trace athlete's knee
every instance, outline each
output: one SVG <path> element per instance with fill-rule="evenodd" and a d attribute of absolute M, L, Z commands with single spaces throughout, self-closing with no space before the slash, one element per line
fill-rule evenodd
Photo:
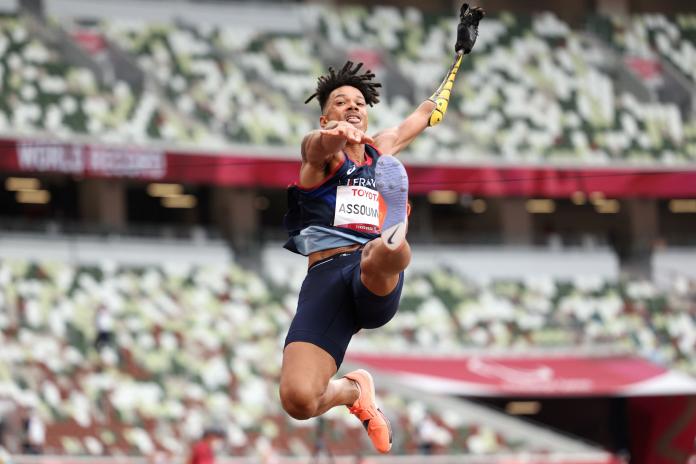
<path fill-rule="evenodd" d="M 406 248 L 402 253 L 395 257 L 390 257 L 386 259 L 377 259 L 376 258 L 362 260 L 360 265 L 361 279 L 362 283 L 375 294 L 380 296 L 384 296 L 391 293 L 394 288 L 398 285 L 400 278 L 400 274 L 406 269 L 410 262 L 411 258 L 410 248 Z"/>
<path fill-rule="evenodd" d="M 404 240 L 402 246 L 395 250 L 392 250 L 383 245 L 380 240 L 373 240 L 367 244 L 363 252 L 361 262 L 361 271 L 376 274 L 390 275 L 397 274 L 406 269 L 410 263 L 412 255 L 410 245 Z"/>
<path fill-rule="evenodd" d="M 395 252 L 404 263 L 404 267 L 408 266 L 411 260 L 412 254 L 410 245 L 408 241 L 404 241 L 402 245 L 398 249 L 393 251 L 394 254 Z"/>
<path fill-rule="evenodd" d="M 403 270 L 407 268 L 411 261 L 412 255 L 410 246 L 408 242 L 404 241 L 402 245 L 399 249 L 392 251 L 393 259 L 395 263 L 395 266 Z"/>
<path fill-rule="evenodd" d="M 319 405 L 319 401 L 321 393 L 316 391 L 304 382 L 285 382 L 281 381 L 279 392 L 282 406 L 285 411 L 292 417 L 299 420 L 304 420 L 315 416 Z"/>

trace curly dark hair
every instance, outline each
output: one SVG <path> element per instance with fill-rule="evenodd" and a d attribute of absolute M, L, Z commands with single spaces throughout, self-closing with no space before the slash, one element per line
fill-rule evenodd
<path fill-rule="evenodd" d="M 329 67 L 329 74 L 319 77 L 317 83 L 316 92 L 309 97 L 305 102 L 305 104 L 309 102 L 316 97 L 319 101 L 322 112 L 331 92 L 337 88 L 344 86 L 352 86 L 361 92 L 367 104 L 371 106 L 379 102 L 379 93 L 376 89 L 382 86 L 381 83 L 371 81 L 376 75 L 369 70 L 362 74 L 357 74 L 364 64 L 359 62 L 355 67 L 353 61 L 347 61 L 338 73 L 333 67 Z"/>

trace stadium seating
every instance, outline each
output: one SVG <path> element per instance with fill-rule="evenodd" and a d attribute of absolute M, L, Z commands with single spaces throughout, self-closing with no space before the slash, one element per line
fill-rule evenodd
<path fill-rule="evenodd" d="M 27 62 L 24 53 L 4 54 L 9 72 L 30 77 L 50 67 L 48 86 L 24 84 L 4 97 L 5 126 L 14 131 L 47 131 L 58 136 L 75 133 L 97 136 L 106 141 L 195 143 L 200 148 L 237 144 L 296 147 L 302 135 L 317 124 L 315 107 L 302 104 L 327 64 L 338 65 L 342 56 L 366 60 L 382 76 L 395 76 L 405 87 L 385 81 L 385 97 L 370 118 L 374 131 L 396 124 L 437 86 L 451 60 L 455 22 L 450 17 L 427 15 L 415 9 L 377 6 L 331 9 L 316 5 L 305 5 L 306 34 L 187 24 L 184 19 L 178 22 L 150 22 L 118 19 L 97 21 L 89 26 L 129 53 L 155 85 L 138 94 L 121 80 L 109 94 L 88 70 L 63 64 L 57 52 L 31 37 L 18 17 L 5 18 L 6 38 L 17 47 L 31 46 L 50 66 Z M 696 160 L 696 123 L 684 118 L 673 104 L 643 101 L 622 90 L 612 78 L 611 65 L 602 49 L 550 13 L 529 16 L 505 14 L 487 16 L 474 54 L 466 57 L 451 102 L 447 122 L 420 139 L 406 152 L 405 158 L 433 162 L 483 162 L 493 160 L 512 163 L 681 164 Z M 623 28 L 606 38 L 640 50 L 652 46 L 680 54 L 669 57 L 688 74 L 691 69 L 693 29 L 691 16 L 679 16 L 674 23 L 662 17 L 645 16 L 636 20 L 634 29 Z M 61 25 L 71 34 L 85 27 L 78 18 Z M 65 95 L 66 81 L 74 91 Z M 323 62 L 330 55 L 333 63 Z"/>
<path fill-rule="evenodd" d="M 632 162 L 694 162 L 696 151 L 693 125 L 683 121 L 676 107 L 667 104 L 639 102 L 632 94 L 619 92 L 607 71 L 606 59 L 601 50 L 550 13 L 528 16 L 505 14 L 487 17 L 474 53 L 465 59 L 450 109 L 448 125 L 432 132 L 428 138 L 419 139 L 410 154 L 424 159 L 475 160 L 498 157 L 511 162 L 574 162 L 598 164 Z M 397 64 L 403 75 L 413 80 L 417 98 L 427 97 L 442 76 L 451 59 L 455 23 L 442 17 L 426 17 L 416 10 L 400 10 L 382 7 L 369 11 L 363 8 L 344 9 L 339 16 L 332 10 L 322 10 L 322 27 L 326 40 L 339 47 L 360 37 L 365 47 L 386 51 Z"/>
<path fill-rule="evenodd" d="M 284 454 L 310 454 L 313 448 L 315 422 L 296 422 L 281 412 L 276 391 L 283 331 L 289 323 L 294 305 L 294 296 L 281 289 L 269 287 L 258 275 L 236 267 L 194 268 L 177 265 L 161 268 L 121 269 L 114 266 L 76 267 L 62 263 L 34 263 L 23 261 L 0 262 L 0 325 L 2 337 L 1 395 L 16 400 L 20 405 L 38 407 L 48 422 L 49 451 L 74 454 L 133 453 L 148 455 L 160 448 L 181 456 L 187 441 L 197 437 L 211 421 L 226 426 L 232 454 L 252 454 L 259 439 L 270 440 L 277 451 Z M 438 418 L 438 442 L 449 447 L 479 449 L 488 451 L 508 449 L 503 439 L 484 425 L 481 430 L 458 427 L 455 420 Z M 327 438 L 335 452 L 351 452 L 351 446 L 364 435 L 360 424 L 341 409 L 329 414 L 331 436 Z M 102 306 L 117 320 L 114 345 L 95 350 L 95 311 Z M 385 404 L 395 412 L 409 402 L 386 392 Z M 414 419 L 405 413 L 395 419 L 403 427 L 414 427 Z M 407 440 L 401 446 L 414 449 L 418 444 Z M 427 413 L 425 405 L 413 405 L 422 414 Z"/>
<path fill-rule="evenodd" d="M 154 139 L 184 142 L 196 139 L 196 133 L 185 125 L 179 116 L 166 108 L 155 94 L 147 91 L 136 93 L 126 82 L 118 81 L 109 86 L 99 80 L 90 69 L 69 64 L 56 49 L 49 46 L 32 33 L 30 22 L 24 16 L 4 15 L 0 17 L 0 46 L 3 51 L 0 65 L 3 70 L 4 89 L 0 98 L 0 130 L 26 135 L 59 137 L 69 139 L 76 135 L 96 137 L 103 142 L 122 142 L 145 143 Z M 199 132 L 206 132 L 200 125 Z"/>
<path fill-rule="evenodd" d="M 197 118 L 217 133 L 223 133 L 230 142 L 266 145 L 299 143 L 300 136 L 310 129 L 306 118 L 294 115 L 290 105 L 311 93 L 312 79 L 308 77 L 320 70 L 321 66 L 312 53 L 312 44 L 301 37 L 288 34 L 256 33 L 230 28 L 202 28 L 189 25 L 161 24 L 114 20 L 100 25 L 107 37 L 132 54 L 140 66 L 162 86 L 178 110 L 187 116 Z"/>
<path fill-rule="evenodd" d="M 25 249 L 4 242 L 0 262 L 0 402 L 14 401 L 18 418 L 35 408 L 48 424 L 47 453 L 102 456 L 151 456 L 160 449 L 180 458 L 207 425 L 224 426 L 229 454 L 248 457 L 272 449 L 281 454 L 307 457 L 316 447 L 319 420 L 293 421 L 280 408 L 277 390 L 284 333 L 294 314 L 299 286 L 306 271 L 304 264 L 250 270 L 231 263 L 227 243 L 199 249 L 195 236 L 182 253 L 178 242 L 153 251 L 152 243 L 127 246 L 98 240 L 85 252 L 85 237 L 63 239 L 50 234 L 24 244 L 44 261 L 32 261 Z M 295 152 L 304 133 L 317 126 L 318 105 L 302 103 L 314 90 L 317 76 L 348 58 L 366 62 L 384 83 L 382 100 L 370 117 L 370 132 L 397 124 L 438 85 L 451 61 L 456 17 L 427 14 L 414 8 L 325 6 L 321 2 L 291 6 L 302 10 L 303 31 L 274 31 L 257 27 L 206 25 L 199 21 L 110 17 L 42 20 L 18 14 L 0 14 L 0 130 L 5 136 L 33 140 L 52 138 L 78 143 L 132 144 L 226 154 Z M 598 165 L 693 168 L 696 157 L 696 122 L 671 103 L 647 102 L 625 90 L 606 51 L 612 47 L 628 56 L 663 59 L 696 84 L 696 17 L 651 15 L 598 19 L 602 44 L 550 14 L 519 15 L 489 14 L 474 53 L 465 58 L 445 122 L 414 143 L 403 156 L 408 162 L 454 164 Z M 655 281 L 619 278 L 619 259 L 607 250 L 585 250 L 590 276 L 534 276 L 544 265 L 533 250 L 521 258 L 512 250 L 495 248 L 503 258 L 478 265 L 477 280 L 471 280 L 455 261 L 459 255 L 448 248 L 424 251 L 425 266 L 411 264 L 398 315 L 383 329 L 360 333 L 350 344 L 353 352 L 410 353 L 500 352 L 513 353 L 609 349 L 637 354 L 695 377 L 696 373 L 696 283 L 688 253 L 673 248 L 651 255 Z M 430 401 L 382 386 L 378 393 L 396 429 L 395 452 L 415 455 L 426 441 L 435 453 L 481 454 L 550 451 L 512 436 L 484 417 L 466 418 Z M 78 41 L 84 31 L 106 39 L 146 76 L 142 87 L 117 77 L 107 81 L 66 52 L 54 39 Z M 353 454 L 358 442 L 371 449 L 360 423 L 340 407 L 323 416 L 326 443 L 335 454 Z M 80 215 L 94 206 L 83 200 L 94 190 L 57 176 L 39 176 L 55 199 L 76 186 Z M 199 217 L 188 220 L 212 225 L 216 209 L 207 205 L 228 199 L 203 179 L 200 191 Z M 98 346 L 98 312 L 107 313 L 113 321 L 114 340 Z M 527 278 L 485 274 L 504 260 L 507 267 L 524 267 Z M 74 216 L 56 202 L 47 206 L 60 222 Z M 133 188 L 135 181 L 123 181 L 129 210 Z M 61 254 L 49 254 L 59 240 L 64 242 Z M 21 205 L 29 218 L 39 207 Z M 557 267 L 565 267 L 565 255 L 556 254 Z M 652 205 L 659 216 L 663 209 L 661 200 Z M 252 15 L 255 2 L 243 2 Z M 126 266 L 111 259 L 132 259 Z M 174 260 L 162 265 L 162 255 Z"/>
<path fill-rule="evenodd" d="M 277 285 L 259 274 L 234 266 L 193 266 L 181 264 L 129 269 L 106 263 L 96 266 L 77 266 L 61 262 L 31 262 L 23 260 L 0 260 L 0 394 L 26 406 L 37 406 L 48 422 L 49 450 L 74 454 L 130 453 L 149 454 L 160 448 L 180 456 L 186 443 L 212 422 L 225 425 L 232 454 L 252 454 L 266 442 L 282 454 L 310 454 L 314 446 L 316 421 L 300 422 L 288 418 L 280 409 L 276 390 L 283 334 L 292 316 L 297 296 L 292 283 Z M 354 338 L 354 349 L 441 351 L 472 347 L 563 347 L 602 343 L 619 345 L 694 374 L 696 370 L 691 350 L 696 337 L 696 318 L 691 307 L 695 289 L 686 282 L 675 282 L 675 290 L 665 294 L 648 282 L 611 283 L 601 279 L 504 281 L 475 284 L 444 268 L 409 277 L 398 316 L 383 329 Z M 384 390 L 384 405 L 402 430 L 400 449 L 415 451 L 419 445 L 415 428 L 426 415 L 432 419 L 429 429 L 436 450 L 463 450 L 481 454 L 516 449 L 524 444 L 511 441 L 486 424 L 464 426 L 454 416 Z M 350 452 L 350 444 L 365 438 L 359 423 L 339 408 L 328 415 L 327 441 L 336 453 Z M 116 320 L 114 345 L 95 349 L 95 312 L 102 307 Z"/>
<path fill-rule="evenodd" d="M 690 14 L 681 14 L 671 17 L 661 14 L 642 14 L 628 17 L 613 16 L 597 19 L 604 22 L 599 29 L 607 32 L 605 38 L 624 53 L 633 57 L 648 58 L 661 57 L 667 60 L 693 82 L 696 82 L 696 15 Z"/>
<path fill-rule="evenodd" d="M 487 284 L 475 283 L 449 270 L 439 269 L 417 277 L 411 276 L 403 294 L 399 316 L 377 333 L 354 340 L 355 349 L 407 350 L 412 349 L 452 351 L 463 348 L 496 348 L 520 350 L 542 347 L 548 348 L 573 346 L 584 347 L 608 345 L 638 353 L 659 363 L 671 365 L 692 374 L 696 373 L 692 350 L 696 337 L 696 315 L 693 310 L 694 285 L 685 278 L 676 278 L 672 283 L 674 288 L 664 292 L 648 281 L 613 282 L 594 277 L 579 277 L 571 281 L 555 281 L 549 277 L 531 277 L 525 281 L 511 280 L 496 280 Z"/>
<path fill-rule="evenodd" d="M 696 16 L 692 14 L 679 14 L 673 17 L 656 14 L 637 14 L 629 16 L 600 16 L 592 18 L 590 23 L 592 30 L 608 44 L 621 53 L 626 62 L 643 80 L 648 87 L 658 87 L 663 83 L 664 64 L 669 63 L 693 85 L 696 80 Z M 681 149 L 688 159 L 693 159 L 696 152 L 696 121 L 687 114 L 682 128 L 677 123 L 678 116 L 674 108 L 669 108 L 669 115 L 662 110 L 661 121 L 654 121 L 664 127 L 670 127 L 670 150 Z M 654 138 L 656 127 L 652 125 L 645 128 L 650 137 Z M 649 104 L 648 109 L 653 112 L 661 110 Z"/>

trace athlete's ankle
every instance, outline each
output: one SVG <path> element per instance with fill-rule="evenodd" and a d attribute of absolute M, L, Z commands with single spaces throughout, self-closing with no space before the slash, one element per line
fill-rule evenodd
<path fill-rule="evenodd" d="M 355 380 L 344 377 L 344 378 L 348 383 L 350 387 L 348 398 L 349 398 L 348 402 L 344 404 L 351 408 L 359 398 L 361 393 L 360 385 Z"/>

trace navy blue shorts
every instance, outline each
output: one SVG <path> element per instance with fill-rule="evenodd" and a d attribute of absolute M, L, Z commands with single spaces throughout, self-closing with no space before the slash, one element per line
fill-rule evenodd
<path fill-rule="evenodd" d="M 298 301 L 298 307 L 285 341 L 285 346 L 292 342 L 298 341 L 311 343 L 320 347 L 333 356 L 337 367 L 341 365 L 348 345 L 353 335 L 361 329 L 370 329 L 383 326 L 395 316 L 399 303 L 405 274 L 401 273 L 397 287 L 387 296 L 377 296 L 367 289 L 361 281 L 360 262 L 362 250 L 357 250 L 349 253 L 343 253 L 318 261 L 309 269 L 301 288 Z"/>

